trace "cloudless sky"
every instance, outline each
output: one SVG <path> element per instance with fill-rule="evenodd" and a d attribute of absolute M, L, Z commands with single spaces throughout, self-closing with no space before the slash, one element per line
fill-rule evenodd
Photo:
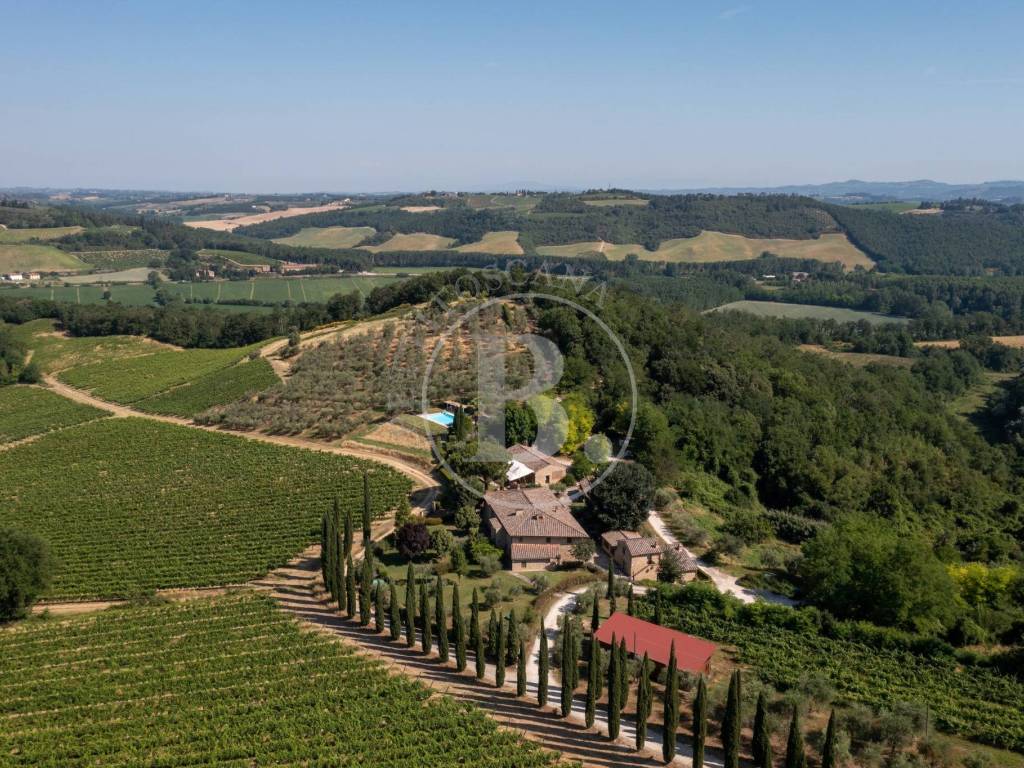
<path fill-rule="evenodd" d="M 778 0 L 476 2 L 93 1 L 0 0 L 0 185 L 67 186 L 233 191 L 361 191 L 474 188 L 523 183 L 658 188 L 932 178 L 953 183 L 1024 177 L 1024 1 L 999 0 L 971 3 L 934 0 L 837 2 Z"/>

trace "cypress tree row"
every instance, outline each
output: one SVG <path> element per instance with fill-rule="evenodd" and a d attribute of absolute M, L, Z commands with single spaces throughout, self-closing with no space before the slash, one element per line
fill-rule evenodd
<path fill-rule="evenodd" d="M 420 591 L 420 609 L 422 640 L 422 651 L 425 656 L 431 653 L 433 645 L 432 622 L 430 607 L 430 599 L 426 587 Z"/>
<path fill-rule="evenodd" d="M 730 679 L 725 711 L 721 726 L 721 739 L 723 746 L 725 768 L 738 768 L 739 752 L 739 743 L 736 735 L 738 727 L 739 710 L 737 680 L 737 673 L 734 672 Z"/>
<path fill-rule="evenodd" d="M 473 611 L 471 621 L 471 632 L 476 638 L 474 646 L 475 658 L 475 671 L 477 679 L 483 679 L 485 674 L 486 660 L 485 648 L 483 636 L 479 627 L 479 615 L 478 611 Z"/>
<path fill-rule="evenodd" d="M 328 514 L 326 550 L 326 572 L 325 585 L 332 599 L 339 602 L 339 610 L 344 610 L 339 598 L 343 593 L 345 580 L 337 581 L 337 569 L 338 553 L 335 546 L 336 538 L 334 531 L 334 522 Z"/>
<path fill-rule="evenodd" d="M 637 721 L 635 747 L 638 751 L 643 749 L 646 743 L 647 731 L 647 724 L 653 705 L 653 692 L 650 679 L 651 671 L 648 654 L 645 652 L 639 671 L 639 677 L 637 699 Z"/>
<path fill-rule="evenodd" d="M 693 704 L 693 720 L 692 755 L 693 768 L 703 768 L 707 729 L 708 696 L 705 678 L 702 674 L 699 679 L 696 693 Z"/>
<path fill-rule="evenodd" d="M 619 699 L 620 690 L 619 655 L 617 651 L 617 644 L 615 635 L 613 633 L 609 658 L 608 673 L 608 688 L 609 694 L 607 707 L 608 727 L 608 736 L 610 740 L 614 740 L 619 736 L 621 711 Z"/>
<path fill-rule="evenodd" d="M 550 665 L 548 642 L 544 625 L 543 618 L 541 622 L 540 633 L 538 673 L 538 706 L 544 707 L 547 704 L 549 676 L 549 663 Z"/>
<path fill-rule="evenodd" d="M 755 768 L 770 768 L 770 761 L 766 761 L 766 749 L 770 749 L 770 736 L 767 717 L 767 698 L 763 691 L 758 694 L 753 730 L 751 750 Z"/>
<path fill-rule="evenodd" d="M 407 579 L 405 603 L 405 619 L 406 645 L 411 648 L 415 645 L 416 637 L 416 589 L 414 568 L 410 562 L 407 569 Z"/>
<path fill-rule="evenodd" d="M 470 608 L 471 612 L 469 632 L 469 646 L 476 648 L 479 632 L 479 612 L 478 593 L 476 588 L 474 587 L 472 595 Z"/>
<path fill-rule="evenodd" d="M 368 548 L 371 540 L 371 525 L 372 521 L 370 495 L 368 474 L 364 471 L 362 475 L 363 487 L 363 512 L 362 516 L 363 538 L 364 548 Z"/>
<path fill-rule="evenodd" d="M 595 593 L 594 597 L 591 621 L 591 630 L 593 634 L 598 630 L 600 625 L 599 602 L 597 595 Z"/>
<path fill-rule="evenodd" d="M 619 701 L 620 711 L 624 709 L 627 703 L 629 691 L 629 669 L 628 652 L 625 639 L 620 640 L 619 650 L 619 663 L 618 667 L 619 675 L 619 684 L 620 690 Z"/>
<path fill-rule="evenodd" d="M 447 614 L 444 598 L 444 588 L 441 576 L 438 574 L 436 582 L 435 620 L 437 625 L 439 658 L 442 663 L 447 663 L 449 659 L 449 644 Z"/>
<path fill-rule="evenodd" d="M 500 688 L 504 686 L 505 678 L 505 671 L 507 654 L 506 647 L 506 634 L 502 625 L 498 625 L 496 630 L 497 638 L 495 654 L 495 682 L 497 687 Z M 495 611 L 492 611 L 492 618 L 493 618 Z"/>
<path fill-rule="evenodd" d="M 507 618 L 508 624 L 507 628 L 508 634 L 506 645 L 508 655 L 507 662 L 509 665 L 516 664 L 519 658 L 520 636 L 518 620 L 514 609 L 511 609 Z"/>
<path fill-rule="evenodd" d="M 785 768 L 806 768 L 806 757 L 798 707 L 794 707 L 787 742 L 787 749 L 785 759 Z"/>
<path fill-rule="evenodd" d="M 561 695 L 561 713 L 564 718 L 570 713 L 575 690 L 579 682 L 578 655 L 578 647 L 576 639 L 574 622 L 567 616 L 564 622 L 562 635 L 563 639 L 561 653 L 562 661 L 561 672 L 562 676 Z"/>
<path fill-rule="evenodd" d="M 374 614 L 375 630 L 379 633 L 384 631 L 386 627 L 384 591 L 383 585 L 377 585 L 374 591 Z"/>
<path fill-rule="evenodd" d="M 351 555 L 349 555 L 346 562 L 346 614 L 349 619 L 354 618 L 357 608 L 357 604 L 355 570 Z"/>
<path fill-rule="evenodd" d="M 614 614 L 616 610 L 615 583 L 614 565 L 610 560 L 608 571 L 608 577 L 606 590 L 609 603 L 609 615 Z"/>
<path fill-rule="evenodd" d="M 627 595 L 627 614 L 630 616 L 635 616 L 635 611 L 634 594 L 633 585 L 630 583 Z"/>
<path fill-rule="evenodd" d="M 521 638 L 519 641 L 519 649 L 517 667 L 517 696 L 521 697 L 525 695 L 527 690 L 527 667 L 528 661 L 524 642 Z"/>
<path fill-rule="evenodd" d="M 590 645 L 590 654 L 588 664 L 588 671 L 587 694 L 585 714 L 586 728 L 592 727 L 595 721 L 596 713 L 596 703 L 599 696 L 600 681 L 601 653 L 600 644 L 592 634 Z"/>
<path fill-rule="evenodd" d="M 487 655 L 492 658 L 496 658 L 498 643 L 499 626 L 496 614 L 496 610 L 492 609 L 489 618 L 487 640 Z"/>
<path fill-rule="evenodd" d="M 453 612 L 453 631 L 455 642 L 456 670 L 460 672 L 465 671 L 467 664 L 467 650 L 465 620 L 461 610 L 459 588 L 457 583 L 453 586 L 453 596 L 452 600 Z"/>
<path fill-rule="evenodd" d="M 391 580 L 390 588 L 389 613 L 390 611 L 389 621 L 390 637 L 392 641 L 398 641 L 401 636 L 401 614 L 396 583 Z"/>
<path fill-rule="evenodd" d="M 821 768 L 835 768 L 837 760 L 836 749 L 836 736 L 835 709 L 831 711 L 826 731 L 825 739 L 822 752 Z M 764 768 L 770 768 L 770 764 L 762 767 Z"/>
<path fill-rule="evenodd" d="M 344 522 L 344 545 L 343 554 L 346 559 L 350 555 L 351 555 L 353 547 L 353 522 L 351 509 L 349 507 L 346 511 Z"/>
<path fill-rule="evenodd" d="M 664 699 L 663 756 L 665 763 L 669 762 L 674 758 L 676 750 L 676 734 L 679 723 L 679 683 L 675 650 L 673 641 L 670 650 L 670 657 L 666 675 L 666 681 Z"/>
<path fill-rule="evenodd" d="M 321 524 L 320 546 L 321 548 L 321 568 L 323 581 L 328 592 L 331 592 L 331 587 L 332 563 L 330 559 L 328 551 L 329 541 L 329 521 L 328 514 L 324 513 L 322 517 Z"/>
<path fill-rule="evenodd" d="M 362 565 L 360 584 L 360 625 L 365 626 L 369 625 L 371 618 L 371 608 L 373 577 L 373 570 L 372 561 L 369 555 L 369 550 L 365 550 Z"/>

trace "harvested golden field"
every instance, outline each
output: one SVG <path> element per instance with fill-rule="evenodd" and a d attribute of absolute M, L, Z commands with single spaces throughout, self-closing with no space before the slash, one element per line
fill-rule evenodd
<path fill-rule="evenodd" d="M 915 342 L 915 347 L 922 348 L 956 349 L 961 346 L 960 340 L 952 339 L 948 340 L 922 341 Z M 1024 335 L 991 336 L 993 343 L 1013 348 L 1024 348 Z"/>
<path fill-rule="evenodd" d="M 422 434 L 413 431 L 393 422 L 387 422 L 376 427 L 363 436 L 373 441 L 396 446 L 402 448 L 426 451 L 432 450 L 430 440 Z"/>
<path fill-rule="evenodd" d="M 466 252 L 478 252 L 500 254 L 522 255 L 524 252 L 518 241 L 518 231 L 512 230 L 510 231 L 503 231 L 487 232 L 480 241 L 457 247 L 455 251 Z"/>
<path fill-rule="evenodd" d="M 817 239 L 804 240 L 753 238 L 717 232 L 705 231 L 696 237 L 664 240 L 656 251 L 651 251 L 638 244 L 614 244 L 601 241 L 577 243 L 558 246 L 542 246 L 536 250 L 542 255 L 569 257 L 601 253 L 611 260 L 620 260 L 633 253 L 645 260 L 692 263 L 754 260 L 767 251 L 781 257 L 816 260 L 827 263 L 840 262 L 848 271 L 858 266 L 868 269 L 874 268 L 874 261 L 855 247 L 843 234 L 826 234 Z"/>
<path fill-rule="evenodd" d="M 394 251 L 432 251 L 449 249 L 455 241 L 454 239 L 425 233 L 414 233 L 408 234 L 398 233 L 386 242 L 375 246 L 359 246 L 374 253 Z"/>
<path fill-rule="evenodd" d="M 371 227 L 355 227 L 333 226 L 331 227 L 308 227 L 295 234 L 288 237 L 278 238 L 272 241 L 281 244 L 295 246 L 329 248 L 353 248 L 374 234 L 376 230 Z"/>
<path fill-rule="evenodd" d="M 423 206 L 403 206 L 400 210 L 411 213 L 427 213 L 441 210 L 441 206 L 431 205 L 427 205 Z"/>
<path fill-rule="evenodd" d="M 248 215 L 230 219 L 215 219 L 192 221 L 186 221 L 185 225 L 194 228 L 203 228 L 218 231 L 232 231 L 239 227 L 262 223 L 279 219 L 346 208 L 345 203 L 333 202 L 324 205 L 311 207 L 291 208 Z"/>
<path fill-rule="evenodd" d="M 821 345 L 807 344 L 800 344 L 799 349 L 806 352 L 822 355 L 831 359 L 858 367 L 862 367 L 875 363 L 904 367 L 911 367 L 915 361 L 911 358 L 879 354 L 861 353 L 831 350 Z"/>

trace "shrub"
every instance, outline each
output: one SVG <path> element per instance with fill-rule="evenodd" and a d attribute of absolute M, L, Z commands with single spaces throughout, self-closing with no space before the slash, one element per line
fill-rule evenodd
<path fill-rule="evenodd" d="M 401 554 L 408 558 L 412 558 L 426 551 L 431 545 L 430 536 L 425 525 L 421 523 L 410 522 L 402 526 L 396 533 L 396 546 Z"/>
<path fill-rule="evenodd" d="M 734 536 L 745 544 L 750 545 L 762 542 L 772 534 L 772 528 L 769 522 L 759 514 L 750 510 L 740 510 L 731 513 L 720 529 L 725 533 Z"/>
<path fill-rule="evenodd" d="M 34 535 L 10 529 L 0 529 L 0 622 L 22 617 L 35 600 L 49 587 L 56 569 L 56 563 L 45 541 Z"/>
<path fill-rule="evenodd" d="M 466 504 L 459 507 L 454 514 L 453 519 L 453 523 L 458 529 L 471 534 L 479 530 L 481 522 L 481 516 L 478 510 L 472 505 Z"/>
<path fill-rule="evenodd" d="M 503 555 L 502 551 L 489 542 L 484 536 L 477 534 L 470 537 L 467 541 L 467 554 L 472 562 L 480 564 L 482 558 L 490 557 L 499 559 Z"/>
<path fill-rule="evenodd" d="M 478 559 L 477 563 L 482 573 L 486 576 L 493 576 L 501 567 L 500 557 L 492 555 L 487 555 Z"/>
<path fill-rule="evenodd" d="M 454 536 L 445 527 L 431 527 L 428 534 L 430 544 L 430 548 L 436 552 L 438 556 L 443 556 L 449 553 L 454 546 L 455 542 Z"/>
<path fill-rule="evenodd" d="M 571 553 L 574 558 L 582 562 L 588 562 L 594 557 L 596 550 L 594 541 L 588 538 L 582 539 L 573 544 L 571 548 Z"/>
<path fill-rule="evenodd" d="M 655 491 L 653 504 L 655 509 L 660 510 L 665 510 L 680 500 L 678 494 L 672 487 L 660 487 Z"/>

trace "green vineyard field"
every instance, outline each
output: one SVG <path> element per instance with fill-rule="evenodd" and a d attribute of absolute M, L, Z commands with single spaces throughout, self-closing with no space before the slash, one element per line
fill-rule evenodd
<path fill-rule="evenodd" d="M 0 444 L 10 443 L 30 437 L 106 416 L 108 412 L 73 402 L 42 388 L 29 386 L 7 386 L 0 388 Z"/>
<path fill-rule="evenodd" d="M 132 596 L 159 588 L 210 586 L 246 582 L 282 564 L 318 538 L 321 516 L 335 498 L 358 513 L 362 508 L 362 471 L 369 471 L 374 515 L 379 516 L 394 508 L 411 487 L 407 478 L 378 464 L 320 452 L 273 445 L 199 430 L 131 418 L 103 420 L 54 433 L 0 453 L 0 524 L 37 533 L 48 541 L 62 564 L 48 598 L 70 599 Z"/>
<path fill-rule="evenodd" d="M 0 633 L 0 767 L 60 768 L 199 765 L 238 768 L 256 766 L 371 766 L 375 768 L 473 766 L 480 768 L 532 768 L 552 764 L 552 756 L 514 734 L 503 730 L 478 710 L 444 696 L 431 697 L 427 688 L 407 677 L 389 674 L 384 665 L 357 654 L 352 647 L 306 631 L 276 608 L 269 597 L 246 594 L 167 605 L 117 609 L 67 621 L 37 621 Z"/>
<path fill-rule="evenodd" d="M 145 412 L 184 417 L 191 417 L 211 407 L 229 403 L 272 386 L 279 381 L 270 364 L 263 357 L 253 361 L 245 361 L 226 369 L 214 371 L 184 385 L 136 402 L 135 407 Z"/>

